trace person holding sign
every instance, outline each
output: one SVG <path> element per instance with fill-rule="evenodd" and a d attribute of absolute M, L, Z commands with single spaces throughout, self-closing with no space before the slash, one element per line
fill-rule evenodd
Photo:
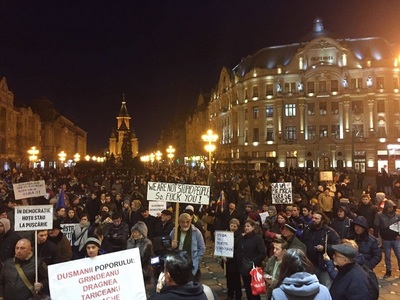
<path fill-rule="evenodd" d="M 6 260 L 0 275 L 0 299 L 15 300 L 29 299 L 35 296 L 40 292 L 48 293 L 48 281 L 47 266 L 43 263 L 38 264 L 38 277 L 39 281 L 35 283 L 35 261 L 32 249 L 31 242 L 27 239 L 20 239 L 15 246 L 15 257 Z"/>
<path fill-rule="evenodd" d="M 193 262 L 192 274 L 196 276 L 194 280 L 199 282 L 200 272 L 199 265 L 204 254 L 206 249 L 205 245 L 204 240 L 201 233 L 195 226 L 191 224 L 192 218 L 188 213 L 182 213 L 179 217 L 179 223 L 177 239 L 172 241 L 172 249 L 184 250 L 188 252 Z M 174 238 L 176 227 L 171 231 L 170 235 L 172 239 Z"/>

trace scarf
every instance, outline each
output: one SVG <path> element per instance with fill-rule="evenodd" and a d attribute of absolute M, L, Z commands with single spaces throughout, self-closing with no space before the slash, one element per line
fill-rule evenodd
<path fill-rule="evenodd" d="M 186 233 L 182 250 L 186 251 L 189 257 L 191 257 L 192 239 L 192 227 L 190 227 L 188 231 Z M 181 230 L 179 230 L 178 233 L 178 241 L 180 240 L 181 234 Z"/>

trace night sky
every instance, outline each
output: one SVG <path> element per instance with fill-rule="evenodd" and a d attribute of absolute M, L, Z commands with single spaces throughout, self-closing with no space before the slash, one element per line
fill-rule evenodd
<path fill-rule="evenodd" d="M 10 90 L 14 92 L 16 101 L 28 104 L 37 97 L 44 96 L 54 103 L 57 110 L 88 132 L 88 153 L 107 147 L 111 131 L 116 125 L 115 119 L 121 105 L 122 93 L 126 95 L 127 106 L 140 144 L 140 152 L 154 150 L 162 129 L 173 115 L 178 114 L 183 108 L 194 109 L 200 91 L 208 93 L 217 83 L 222 66 L 232 69 L 244 57 L 264 47 L 297 42 L 311 31 L 315 17 L 322 17 L 325 28 L 341 37 L 351 38 L 377 36 L 383 37 L 392 43 L 400 43 L 400 0 L 394 0 L 319 0 L 246 0 L 242 1 L 208 0 L 169 0 L 84 1 L 40 0 L 34 1 L 0 0 L 0 76 L 6 76 Z"/>

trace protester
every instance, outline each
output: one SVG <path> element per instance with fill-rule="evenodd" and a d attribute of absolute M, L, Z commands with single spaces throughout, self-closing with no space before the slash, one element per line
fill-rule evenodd
<path fill-rule="evenodd" d="M 191 223 L 192 219 L 190 215 L 186 213 L 182 213 L 179 217 L 179 225 L 177 235 L 177 240 L 174 240 L 175 228 L 171 231 L 170 235 L 172 239 L 172 249 L 186 250 L 188 254 L 189 252 L 193 263 L 192 273 L 195 276 L 194 281 L 200 281 L 200 270 L 199 265 L 203 256 L 205 252 L 205 243 L 200 231 L 193 225 Z"/>
<path fill-rule="evenodd" d="M 35 282 L 35 261 L 30 240 L 22 239 L 16 243 L 15 250 L 15 257 L 7 259 L 4 263 L 4 265 L 0 274 L 0 299 L 11 300 L 35 299 L 35 297 L 39 297 L 39 294 L 49 294 L 48 285 L 47 267 L 43 262 L 39 262 L 38 267 L 38 282 Z M 27 280 L 23 279 L 20 274 L 24 274 Z"/>
<path fill-rule="evenodd" d="M 15 253 L 15 246 L 17 242 L 20 238 L 20 236 L 12 230 L 11 229 L 10 221 L 8 219 L 4 218 L 0 218 L 0 272 L 2 266 L 6 259 L 14 257 Z"/>
<path fill-rule="evenodd" d="M 119 213 L 115 213 L 112 217 L 112 223 L 107 224 L 104 228 L 104 236 L 112 246 L 112 252 L 114 252 L 127 249 L 126 248 L 126 244 L 129 236 L 129 230 L 128 225 L 122 222 L 122 215 Z"/>
<path fill-rule="evenodd" d="M 57 245 L 57 250 L 61 258 L 61 262 L 71 261 L 72 257 L 72 251 L 70 242 L 63 234 L 61 230 L 60 220 L 57 220 L 53 222 L 53 228 L 47 232 L 49 233 L 48 240 L 52 242 Z"/>
<path fill-rule="evenodd" d="M 37 235 L 37 247 L 38 259 L 42 261 L 47 265 L 50 265 L 55 264 L 61 262 L 61 258 L 60 255 L 57 250 L 57 246 L 52 242 L 48 240 L 48 230 L 38 230 L 36 231 Z"/>
<path fill-rule="evenodd" d="M 72 250 L 73 248 L 73 259 L 77 259 L 85 257 L 86 253 L 85 245 L 89 234 L 90 222 L 88 218 L 88 214 L 84 213 L 80 216 L 79 224 L 75 226 L 74 231 L 72 237 L 73 245 Z"/>
<path fill-rule="evenodd" d="M 262 266 L 262 262 L 266 256 L 266 251 L 263 239 L 260 235 L 256 233 L 256 227 L 259 227 L 254 220 L 248 219 L 244 225 L 244 233 L 242 238 L 238 246 L 238 260 L 239 270 L 241 274 L 247 297 L 248 300 L 254 299 L 255 300 L 260 300 L 260 295 L 254 296 L 253 297 L 250 284 L 251 282 L 251 278 L 249 273 L 253 266 L 260 267 Z"/>
<path fill-rule="evenodd" d="M 86 257 L 95 257 L 102 254 L 101 251 L 101 244 L 100 240 L 95 237 L 88 237 L 85 244 L 84 248 L 86 252 Z"/>
<path fill-rule="evenodd" d="M 272 299 L 277 300 L 303 299 L 324 300 L 330 300 L 331 298 L 329 291 L 325 286 L 320 284 L 316 275 L 313 273 L 314 267 L 302 250 L 298 249 L 288 249 L 282 259 L 279 278 L 275 288 L 272 292 Z"/>
<path fill-rule="evenodd" d="M 154 300 L 174 300 L 183 299 L 204 300 L 208 300 L 203 290 L 203 286 L 199 282 L 193 281 L 193 274 L 192 269 L 193 263 L 186 251 L 175 251 L 165 256 L 164 261 L 164 270 L 165 278 L 164 285 L 160 291 L 160 293 L 155 294 Z"/>
<path fill-rule="evenodd" d="M 281 239 L 275 239 L 273 243 L 273 255 L 269 258 L 267 262 L 264 270 L 265 272 L 264 277 L 266 281 L 267 285 L 267 299 L 271 299 L 272 293 L 272 288 L 277 284 L 279 277 L 280 272 L 280 268 L 283 257 L 286 252 L 288 248 L 288 244 L 285 240 Z"/>

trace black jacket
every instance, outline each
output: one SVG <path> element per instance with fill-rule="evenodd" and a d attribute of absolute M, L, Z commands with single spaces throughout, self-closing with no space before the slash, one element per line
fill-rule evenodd
<path fill-rule="evenodd" d="M 167 286 L 161 289 L 160 293 L 156 295 L 153 299 L 156 300 L 172 300 L 183 299 L 204 300 L 208 299 L 203 291 L 203 287 L 201 283 L 195 282 L 189 282 L 184 285 L 176 286 Z"/>

